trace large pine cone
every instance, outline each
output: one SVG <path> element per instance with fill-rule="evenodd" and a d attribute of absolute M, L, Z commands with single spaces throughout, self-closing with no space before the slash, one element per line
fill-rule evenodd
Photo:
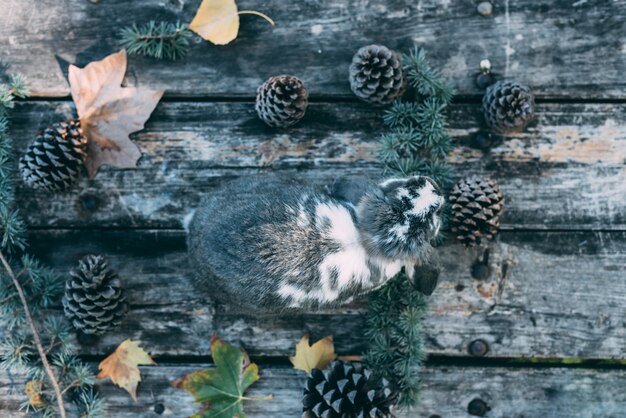
<path fill-rule="evenodd" d="M 401 97 L 406 88 L 406 82 L 403 75 L 402 60 L 400 54 L 384 46 L 378 45 L 370 45 L 360 48 L 353 57 L 349 70 L 350 85 L 353 92 L 362 100 L 377 105 L 386 105 Z"/>
<path fill-rule="evenodd" d="M 359 363 L 353 363 L 342 361 L 335 361 L 325 370 L 313 369 L 306 383 L 303 399 L 303 418 L 359 418 L 363 417 L 384 418 L 393 417 L 393 409 L 398 399 L 398 393 L 392 390 L 387 380 L 374 378 L 371 371 Z"/>
<path fill-rule="evenodd" d="M 65 314 L 71 321 L 76 330 L 88 335 L 101 335 L 111 328 L 118 325 L 127 312 L 128 308 L 123 292 L 120 280 L 115 272 L 110 269 L 103 256 L 88 255 L 81 259 L 77 267 L 70 272 L 70 278 L 66 281 L 65 293 L 63 303 Z"/>
<path fill-rule="evenodd" d="M 87 139 L 83 136 L 79 120 L 74 120 L 54 124 L 38 135 L 19 162 L 19 168 L 25 183 L 31 187 L 45 189 L 52 191 L 62 191 L 68 189 L 79 178 L 86 156 Z"/>
<path fill-rule="evenodd" d="M 477 177 L 470 177 L 460 181 L 454 186 L 449 198 L 452 210 L 452 218 L 451 222 L 452 230 L 457 235 L 457 239 L 468 246 L 475 246 L 485 240 L 490 240 L 497 234 L 500 224 L 500 218 L 504 205 L 504 196 L 496 182 L 491 179 L 484 179 Z"/>
<path fill-rule="evenodd" d="M 308 103 L 308 93 L 302 81 L 295 76 L 287 75 L 279 75 L 269 79 L 258 88 L 255 108 L 260 118 L 267 124 L 273 127 L 288 127 L 294 125 L 304 116 Z"/>
<path fill-rule="evenodd" d="M 494 132 L 504 134 L 520 131 L 524 129 L 534 116 L 535 106 L 534 95 L 529 87 L 510 81 L 499 81 L 488 88 L 483 98 L 482 107 L 486 123 Z"/>

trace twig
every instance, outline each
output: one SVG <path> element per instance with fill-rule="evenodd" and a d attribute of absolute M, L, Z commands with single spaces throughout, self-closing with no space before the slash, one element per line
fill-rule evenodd
<path fill-rule="evenodd" d="M 29 306 L 21 286 L 14 273 L 11 267 L 5 258 L 3 253 L 0 250 L 0 259 L 9 276 L 12 280 L 17 291 L 25 311 L 26 318 L 33 334 L 33 338 L 40 357 L 56 396 L 61 418 L 66 418 L 66 411 L 59 385 L 49 363 L 38 332 L 31 314 Z"/>
<path fill-rule="evenodd" d="M 68 385 L 68 386 L 63 389 L 62 394 L 64 394 L 71 389 L 80 385 L 80 381 L 79 380 L 75 380 Z"/>
<path fill-rule="evenodd" d="M 47 349 L 45 350 L 46 354 L 46 355 L 50 353 L 53 348 L 55 347 L 56 343 L 56 335 L 53 335 L 51 339 L 50 343 Z"/>

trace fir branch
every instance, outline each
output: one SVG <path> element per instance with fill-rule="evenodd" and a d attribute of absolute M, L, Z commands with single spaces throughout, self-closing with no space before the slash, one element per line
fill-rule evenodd
<path fill-rule="evenodd" d="M 21 301 L 28 324 L 31 330 L 33 339 L 37 350 L 49 379 L 55 393 L 58 407 L 61 418 L 66 418 L 66 412 L 62 394 L 56 377 L 47 359 L 47 356 L 42 344 L 40 336 L 30 311 L 29 305 L 24 294 L 24 292 L 13 270 L 1 250 L 0 252 L 0 261 L 11 279 Z"/>
<path fill-rule="evenodd" d="M 403 54 L 403 67 L 410 85 L 416 89 L 418 93 L 426 97 L 433 96 L 446 104 L 450 102 L 454 94 L 454 90 L 446 80 L 442 78 L 440 72 L 432 68 L 427 61 L 425 50 L 416 47 L 408 54 Z"/>
<path fill-rule="evenodd" d="M 82 391 L 78 399 L 78 405 L 81 412 L 81 418 L 97 418 L 103 416 L 104 412 L 103 404 L 101 399 L 95 391 L 92 388 L 88 390 Z"/>
<path fill-rule="evenodd" d="M 134 25 L 120 30 L 121 45 L 128 50 L 126 51 L 131 55 L 142 55 L 160 59 L 176 60 L 185 56 L 189 46 L 189 42 L 193 34 L 188 28 L 187 24 L 151 21 L 141 26 Z"/>
<path fill-rule="evenodd" d="M 419 111 L 419 107 L 418 103 L 412 102 L 408 102 L 400 100 L 396 100 L 389 109 L 384 112 L 383 116 L 383 120 L 386 125 L 392 128 L 404 127 L 404 128 L 412 126 L 416 122 L 415 118 Z"/>
<path fill-rule="evenodd" d="M 33 410 L 43 417 L 66 416 L 64 393 L 85 412 L 84 417 L 97 418 L 102 411 L 97 396 L 85 397 L 85 406 L 76 395 L 87 393 L 94 381 L 92 372 L 73 355 L 74 349 L 70 341 L 68 327 L 63 320 L 49 315 L 42 321 L 37 316 L 41 309 L 48 307 L 61 296 L 63 284 L 52 270 L 43 266 L 33 258 L 23 254 L 27 243 L 25 238 L 26 226 L 15 207 L 12 179 L 15 169 L 12 156 L 12 145 L 8 133 L 8 111 L 14 106 L 14 99 L 23 97 L 27 92 L 24 80 L 21 76 L 10 76 L 8 85 L 0 85 L 0 322 L 3 326 L 3 340 L 0 344 L 0 369 L 15 370 L 25 374 L 31 382 L 41 383 L 41 394 L 33 404 L 31 398 L 22 404 L 21 410 Z M 58 359 L 64 359 L 62 365 Z"/>
<path fill-rule="evenodd" d="M 446 191 L 452 186 L 452 170 L 445 160 L 454 146 L 454 142 L 447 132 L 448 127 L 445 112 L 453 96 L 452 88 L 441 78 L 440 73 L 429 66 L 424 50 L 416 49 L 404 57 L 404 69 L 409 83 L 420 93 L 416 102 L 396 101 L 383 115 L 384 123 L 392 129 L 381 137 L 379 150 L 386 174 L 396 177 L 406 177 L 416 175 L 430 176 Z M 402 406 L 414 406 L 418 401 L 420 388 L 419 368 L 424 355 L 421 324 L 425 315 L 427 298 L 413 287 L 403 271 L 381 288 L 371 294 L 368 307 L 366 332 L 371 342 L 364 361 L 378 374 L 390 380 L 400 392 Z M 441 224 L 447 225 L 448 208 L 444 207 Z M 440 244 L 435 239 L 433 245 Z"/>
<path fill-rule="evenodd" d="M 366 334 L 372 342 L 364 358 L 364 362 L 370 366 L 378 375 L 386 378 L 395 384 L 401 395 L 401 404 L 405 406 L 414 406 L 418 399 L 420 382 L 418 376 L 420 362 L 423 358 L 423 346 L 421 324 L 427 308 L 426 297 L 414 289 L 403 272 L 392 279 L 382 288 L 374 292 L 370 296 L 367 317 L 367 327 Z"/>
<path fill-rule="evenodd" d="M 26 79 L 20 74 L 10 74 L 9 77 L 9 84 L 11 88 L 10 91 L 12 95 L 19 98 L 23 98 L 27 97 L 28 93 L 28 88 L 26 83 Z"/>

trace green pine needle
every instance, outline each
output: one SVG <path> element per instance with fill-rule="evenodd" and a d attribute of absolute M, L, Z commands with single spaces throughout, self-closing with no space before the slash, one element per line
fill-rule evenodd
<path fill-rule="evenodd" d="M 83 417 L 98 418 L 103 415 L 102 405 L 98 397 L 89 392 L 95 381 L 92 371 L 74 356 L 75 348 L 72 344 L 67 322 L 61 315 L 42 311 L 60 300 L 63 290 L 63 283 L 55 272 L 27 255 L 16 257 L 26 249 L 26 224 L 16 209 L 12 180 L 15 176 L 16 166 L 13 156 L 12 144 L 9 134 L 9 123 L 8 114 L 14 106 L 14 98 L 24 98 L 28 92 L 24 78 L 18 75 L 11 75 L 7 84 L 0 84 L 0 250 L 7 259 L 28 302 L 31 313 L 36 319 L 42 343 L 52 361 L 57 379 L 68 399 L 78 403 Z M 30 328 L 25 322 L 25 312 L 12 280 L 4 268 L 0 268 L 0 322 L 3 338 L 0 344 L 0 369 L 23 374 L 27 379 L 41 381 L 44 386 L 46 404 L 35 407 L 27 400 L 21 404 L 21 410 L 37 412 L 40 417 L 57 417 L 56 401 L 49 386 L 48 377 L 40 356 L 35 350 Z"/>
<path fill-rule="evenodd" d="M 452 170 L 445 160 L 454 147 L 454 141 L 447 132 L 448 126 L 445 113 L 453 95 L 452 87 L 427 63 L 425 51 L 416 49 L 404 57 L 404 69 L 409 83 L 419 92 L 418 101 L 397 101 L 384 113 L 383 121 L 391 130 L 381 137 L 379 151 L 386 175 L 397 177 L 420 175 L 432 177 L 446 192 L 452 185 Z M 419 368 L 424 356 L 421 324 L 425 315 L 427 298 L 412 287 L 405 274 L 401 273 L 381 288 L 371 294 L 368 307 L 366 332 L 371 342 L 365 357 L 366 363 L 378 374 L 390 380 L 401 393 L 401 404 L 405 406 L 416 406 L 420 391 Z M 446 204 L 441 217 L 444 228 L 448 223 L 450 209 Z M 432 244 L 439 245 L 446 235 L 441 232 Z"/>
<path fill-rule="evenodd" d="M 125 28 L 120 31 L 120 42 L 130 55 L 142 55 L 160 59 L 176 60 L 185 56 L 188 50 L 190 40 L 193 34 L 188 28 L 187 24 L 151 21 L 141 26 L 134 25 Z"/>
<path fill-rule="evenodd" d="M 384 112 L 383 119 L 384 123 L 391 128 L 402 127 L 407 127 L 416 122 L 415 119 L 419 112 L 419 107 L 418 103 L 396 100 L 389 109 Z"/>
<path fill-rule="evenodd" d="M 11 74 L 9 77 L 9 85 L 11 86 L 11 90 L 12 95 L 19 98 L 23 98 L 27 97 L 28 93 L 28 89 L 25 78 L 20 74 Z"/>
<path fill-rule="evenodd" d="M 414 289 L 404 273 L 400 273 L 384 286 L 370 295 L 366 333 L 372 342 L 364 360 L 378 375 L 386 378 L 395 384 L 401 395 L 401 404 L 408 406 L 415 405 L 418 399 L 420 382 L 418 377 L 419 367 L 423 357 L 423 346 L 421 325 L 427 308 L 426 297 Z"/>
<path fill-rule="evenodd" d="M 416 89 L 422 95 L 428 97 L 433 96 L 445 103 L 449 103 L 454 95 L 454 91 L 450 84 L 442 78 L 440 72 L 430 67 L 426 58 L 426 52 L 422 49 L 416 47 L 408 54 L 403 54 L 403 67 L 410 85 Z"/>
<path fill-rule="evenodd" d="M 83 390 L 81 393 L 77 403 L 81 412 L 81 418 L 98 418 L 104 416 L 104 406 L 102 400 L 96 392 L 91 388 L 88 390 Z"/>

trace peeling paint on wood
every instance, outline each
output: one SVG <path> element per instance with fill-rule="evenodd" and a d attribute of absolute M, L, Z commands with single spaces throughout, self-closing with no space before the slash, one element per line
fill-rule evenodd
<path fill-rule="evenodd" d="M 466 418 L 468 403 L 474 399 L 481 399 L 491 408 L 487 416 L 491 418 L 534 417 L 567 418 L 595 418 L 618 417 L 626 408 L 626 397 L 623 388 L 626 383 L 626 370 L 589 370 L 556 368 L 526 369 L 497 367 L 489 368 L 426 367 L 421 371 L 422 387 L 420 406 L 415 411 L 400 411 L 397 418 L 408 418 L 442 416 L 448 418 Z M 119 418 L 156 417 L 155 405 L 163 405 L 163 417 L 183 417 L 193 415 L 199 408 L 188 393 L 171 387 L 170 382 L 193 371 L 213 366 L 209 364 L 180 365 L 161 365 L 153 367 L 141 367 L 142 381 L 138 391 L 138 399 L 135 403 L 121 390 L 108 382 L 100 382 L 98 386 L 99 392 L 105 399 L 105 416 Z M 287 366 L 259 363 L 261 380 L 250 386 L 246 396 L 257 397 L 272 394 L 274 399 L 268 401 L 244 402 L 244 408 L 248 418 L 289 418 L 301 416 L 301 406 L 302 388 L 306 378 L 305 374 Z M 9 382 L 5 375 L 0 375 L 0 412 L 4 418 L 26 418 L 25 414 L 16 412 L 24 396 L 21 391 L 10 389 Z M 21 387 L 24 380 L 16 376 L 17 387 Z"/>
<path fill-rule="evenodd" d="M 163 88 L 169 96 L 223 96 L 253 97 L 258 86 L 271 75 L 290 73 L 303 79 L 313 97 L 326 96 L 352 97 L 347 79 L 347 70 L 353 54 L 359 47 L 372 43 L 384 43 L 392 48 L 406 51 L 415 44 L 426 48 L 435 67 L 441 68 L 462 95 L 482 94 L 473 83 L 481 59 L 489 58 L 494 65 L 494 72 L 530 85 L 542 97 L 606 97 L 623 98 L 626 87 L 623 75 L 626 71 L 621 35 L 626 32 L 623 0 L 584 2 L 573 8 L 571 1 L 538 2 L 534 0 L 519 0 L 495 4 L 492 16 L 485 18 L 476 12 L 476 2 L 425 0 L 372 0 L 364 3 L 360 0 L 323 1 L 307 0 L 288 2 L 273 0 L 263 2 L 262 10 L 278 23 L 273 30 L 257 19 L 243 16 L 238 39 L 224 48 L 194 38 L 188 57 L 173 63 L 163 63 L 149 58 L 131 57 L 126 83 Z M 119 47 L 118 32 L 123 26 L 155 20 L 190 22 L 200 1 L 105 0 L 96 4 L 85 0 L 1 0 L 3 12 L 0 17 L 0 60 L 12 70 L 26 74 L 35 96 L 66 96 L 69 92 L 66 78 L 67 62 L 81 66 L 104 57 Z M 259 9 L 255 0 L 239 0 L 240 9 Z"/>
<path fill-rule="evenodd" d="M 431 298 L 430 312 L 424 325 L 427 349 L 432 354 L 464 356 L 471 341 L 480 338 L 490 343 L 490 357 L 542 357 L 623 358 L 626 335 L 626 232 L 536 232 L 504 231 L 491 247 L 489 259 L 491 275 L 483 281 L 472 279 L 470 272 L 471 266 L 482 253 L 452 242 L 446 244 L 440 251 L 443 269 L 440 285 Z M 126 285 L 132 308 L 131 314 L 117 332 L 106 336 L 97 345 L 81 347 L 81 354 L 106 355 L 124 338 L 141 339 L 155 354 L 204 356 L 210 354 L 210 335 L 214 333 L 243 346 L 253 355 L 285 356 L 290 354 L 296 341 L 308 331 L 314 339 L 333 334 L 339 354 L 361 354 L 368 344 L 362 332 L 365 325 L 363 316 L 364 300 L 344 309 L 285 316 L 267 315 L 251 318 L 224 307 L 214 308 L 209 295 L 196 292 L 188 283 L 192 272 L 186 260 L 185 234 L 181 231 L 115 231 L 79 230 L 75 231 L 34 231 L 31 241 L 34 254 L 63 273 L 68 271 L 82 255 L 93 253 L 105 254 Z"/>
<path fill-rule="evenodd" d="M 378 161 L 377 143 L 383 131 L 380 112 L 362 104 L 334 104 L 312 103 L 303 123 L 285 133 L 265 127 L 256 115 L 252 103 L 183 103 L 161 103 L 144 131 L 133 137 L 145 153 L 136 170 L 102 169 L 95 181 L 84 180 L 73 190 L 63 195 L 27 190 L 18 182 L 18 203 L 32 226 L 67 227 L 71 226 L 180 228 L 201 199 L 224 180 L 233 176 L 255 175 L 272 170 L 308 178 L 312 183 L 325 184 L 342 175 L 364 175 L 379 178 L 383 176 Z M 624 164 L 615 163 L 626 154 L 626 141 L 623 128 L 626 124 L 626 114 L 619 105 L 544 104 L 540 107 L 536 124 L 527 132 L 505 140 L 487 153 L 464 146 L 481 125 L 478 104 L 453 105 L 450 110 L 451 132 L 461 145 L 452 157 L 458 176 L 476 174 L 496 177 L 507 195 L 507 209 L 503 221 L 504 228 L 565 229 L 623 229 L 626 224 Z M 37 129 L 72 116 L 72 108 L 66 103 L 31 102 L 18 104 L 14 118 L 14 136 L 19 150 L 24 151 Z M 573 141 L 562 133 L 571 131 L 575 125 L 580 132 L 578 145 L 595 144 L 595 153 L 573 152 L 554 152 L 570 147 Z M 86 209 L 84 202 L 87 197 L 92 204 Z"/>

